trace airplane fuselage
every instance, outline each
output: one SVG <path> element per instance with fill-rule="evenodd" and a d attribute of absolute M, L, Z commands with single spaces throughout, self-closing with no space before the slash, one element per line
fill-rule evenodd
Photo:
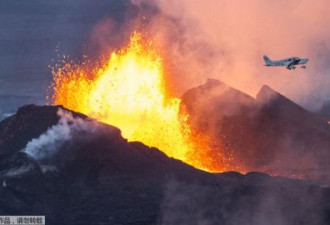
<path fill-rule="evenodd" d="M 293 57 L 287 58 L 280 60 L 272 60 L 270 59 L 266 56 L 264 56 L 265 66 L 280 66 L 285 67 L 290 70 L 296 68 L 295 66 L 299 65 L 303 65 L 302 68 L 306 68 L 304 65 L 310 60 L 306 58 Z"/>

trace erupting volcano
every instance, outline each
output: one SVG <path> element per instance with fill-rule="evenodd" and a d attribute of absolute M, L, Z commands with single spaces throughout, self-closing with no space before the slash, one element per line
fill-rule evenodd
<path fill-rule="evenodd" d="M 195 167 L 209 171 L 223 171 L 226 167 L 220 151 L 212 151 L 207 138 L 192 131 L 188 122 L 188 115 L 179 109 L 181 100 L 170 96 L 167 87 L 163 59 L 151 42 L 138 32 L 133 32 L 129 43 L 121 49 L 110 54 L 109 58 L 104 58 L 92 66 L 87 63 L 78 64 L 71 62 L 55 67 L 53 71 L 53 82 L 51 87 L 53 88 L 52 104 L 61 105 L 71 110 L 83 113 L 105 123 L 120 127 L 122 135 L 130 141 L 140 141 L 147 145 L 158 148 L 169 156 L 183 161 Z"/>

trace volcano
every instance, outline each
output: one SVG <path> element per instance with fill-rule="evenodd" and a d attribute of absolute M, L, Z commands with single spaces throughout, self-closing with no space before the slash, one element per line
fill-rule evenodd
<path fill-rule="evenodd" d="M 220 81 L 209 79 L 205 84 L 187 91 L 183 96 L 182 104 L 188 109 L 190 120 L 195 130 L 201 131 L 210 136 L 216 146 L 224 152 L 231 155 L 234 159 L 231 163 L 233 167 L 238 164 L 248 171 L 259 170 L 275 175 L 292 176 L 311 179 L 326 183 L 330 181 L 329 173 L 330 168 L 326 159 L 330 159 L 330 127 L 326 119 L 322 116 L 308 111 L 266 85 L 261 88 L 256 98 L 251 97 L 242 92 L 228 86 Z"/>
<path fill-rule="evenodd" d="M 169 157 L 157 149 L 149 147 L 139 142 L 130 142 L 123 138 L 119 129 L 110 125 L 101 123 L 82 114 L 68 110 L 61 106 L 43 106 L 27 105 L 22 107 L 13 115 L 0 122 L 0 180 L 2 184 L 0 188 L 0 213 L 4 215 L 34 215 L 39 214 L 46 215 L 47 224 L 231 224 L 265 224 L 265 220 L 273 224 L 330 224 L 330 192 L 329 188 L 306 181 L 267 175 L 259 172 L 250 172 L 244 175 L 236 172 L 208 173 Z M 326 137 L 327 129 L 317 115 L 308 112 L 268 87 L 263 87 L 256 100 L 218 81 L 210 80 L 205 84 L 188 91 L 184 94 L 182 103 L 188 109 L 194 128 L 211 135 L 216 140 L 226 141 L 221 147 L 230 146 L 235 156 L 242 155 L 237 159 L 248 168 L 265 168 L 266 163 L 271 165 L 272 150 L 275 146 L 270 145 L 280 139 L 282 134 L 296 134 L 308 144 Z M 212 107 L 200 106 L 197 96 L 212 103 Z M 318 132 L 309 134 L 309 139 L 301 135 L 305 132 Z M 275 119 L 283 122 L 276 126 Z M 289 110 L 290 114 L 286 114 L 281 110 Z M 311 117 L 308 123 L 301 122 Z M 247 150 L 243 151 L 244 143 Z"/>

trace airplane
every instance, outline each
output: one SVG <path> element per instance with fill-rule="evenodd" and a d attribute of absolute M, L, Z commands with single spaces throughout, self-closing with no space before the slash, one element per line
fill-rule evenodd
<path fill-rule="evenodd" d="M 304 69 L 306 68 L 305 64 L 310 60 L 306 58 L 292 57 L 280 60 L 274 60 L 274 61 L 270 59 L 267 55 L 264 55 L 263 58 L 265 62 L 265 66 L 285 66 L 287 70 L 295 69 L 297 65 L 303 65 L 300 67 Z"/>

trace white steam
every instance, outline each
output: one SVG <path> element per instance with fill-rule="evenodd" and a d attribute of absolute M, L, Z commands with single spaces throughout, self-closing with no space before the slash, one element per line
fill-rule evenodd
<path fill-rule="evenodd" d="M 51 127 L 44 133 L 39 136 L 39 137 L 28 142 L 26 147 L 24 151 L 35 159 L 40 160 L 51 157 L 56 154 L 58 150 L 60 150 L 61 146 L 66 142 L 72 139 L 74 135 L 78 132 L 84 131 L 89 132 L 94 130 L 98 126 L 94 121 L 90 121 L 79 118 L 75 118 L 70 112 L 59 109 L 57 113 L 60 118 L 58 124 Z"/>
<path fill-rule="evenodd" d="M 15 168 L 7 170 L 2 174 L 1 175 L 1 176 L 8 177 L 18 176 L 20 175 L 25 174 L 32 170 L 33 168 L 34 167 L 30 164 L 26 165 L 24 165 L 18 168 Z"/>

